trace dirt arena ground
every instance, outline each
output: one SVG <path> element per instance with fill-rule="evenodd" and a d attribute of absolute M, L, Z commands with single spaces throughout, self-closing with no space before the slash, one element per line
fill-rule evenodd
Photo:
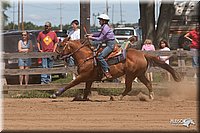
<path fill-rule="evenodd" d="M 168 88 L 162 92 L 155 88 L 155 97 L 154 101 L 141 101 L 140 97 L 144 97 L 142 93 L 135 96 L 127 96 L 121 101 L 110 101 L 110 97 L 93 94 L 90 98 L 93 101 L 85 101 L 87 102 L 79 101 L 71 102 L 73 98 L 59 98 L 54 100 L 46 98 L 42 99 L 37 98 L 25 99 L 19 99 L 5 98 L 3 102 L 4 116 L 3 129 L 6 130 L 27 130 L 25 131 L 33 130 L 38 131 L 36 130 L 44 131 L 48 130 L 55 131 L 189 131 L 199 131 L 198 118 L 198 103 L 197 92 L 198 86 L 197 81 L 183 81 L 179 83 L 171 82 L 164 85 Z M 181 121 L 186 118 L 190 118 L 194 121 L 195 125 L 191 125 L 188 127 L 182 126 Z"/>

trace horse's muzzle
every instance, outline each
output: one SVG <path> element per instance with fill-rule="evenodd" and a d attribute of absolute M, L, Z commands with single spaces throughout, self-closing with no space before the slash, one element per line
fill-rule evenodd
<path fill-rule="evenodd" d="M 61 60 L 61 55 L 56 55 L 58 56 L 52 56 L 50 57 L 54 60 Z"/>
<path fill-rule="evenodd" d="M 56 58 L 57 60 L 61 60 L 61 58 L 62 60 L 61 55 L 57 55 Z"/>

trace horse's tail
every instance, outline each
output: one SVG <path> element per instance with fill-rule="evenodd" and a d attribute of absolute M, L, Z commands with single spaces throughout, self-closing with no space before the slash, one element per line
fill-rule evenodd
<path fill-rule="evenodd" d="M 149 54 L 144 54 L 145 57 L 148 61 L 148 63 L 152 63 L 166 70 L 170 73 L 171 73 L 172 76 L 176 82 L 180 82 L 181 80 L 180 74 L 174 70 L 171 66 L 167 64 L 163 61 L 159 60 L 156 56 L 153 56 Z"/>

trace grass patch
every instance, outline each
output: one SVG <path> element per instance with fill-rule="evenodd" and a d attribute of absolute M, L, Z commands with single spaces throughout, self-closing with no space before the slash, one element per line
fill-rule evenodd
<path fill-rule="evenodd" d="M 56 75 L 51 78 L 53 79 L 52 83 L 69 83 L 72 79 L 72 73 L 68 73 L 66 78 L 60 78 Z"/>

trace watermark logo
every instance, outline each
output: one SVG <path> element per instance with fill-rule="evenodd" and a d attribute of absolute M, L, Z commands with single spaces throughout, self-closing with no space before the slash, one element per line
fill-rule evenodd
<path fill-rule="evenodd" d="M 192 125 L 195 125 L 195 123 L 191 118 L 188 118 L 184 119 L 172 119 L 170 120 L 170 124 L 178 126 L 179 125 L 185 126 L 185 127 L 189 128 L 191 124 Z"/>

